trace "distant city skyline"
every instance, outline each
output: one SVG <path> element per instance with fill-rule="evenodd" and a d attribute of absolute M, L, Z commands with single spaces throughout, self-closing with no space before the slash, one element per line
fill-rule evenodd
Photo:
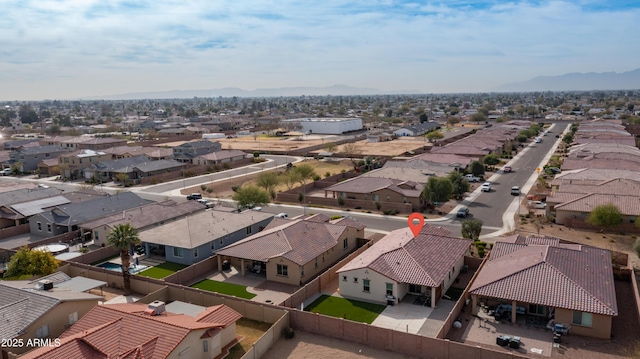
<path fill-rule="evenodd" d="M 75 99 L 138 92 L 211 89 L 235 87 L 247 90 L 287 87 L 323 87 L 341 84 L 361 88 L 373 88 L 388 92 L 414 90 L 426 93 L 483 92 L 504 84 L 525 81 L 540 75 L 554 76 L 574 72 L 626 72 L 640 67 L 640 46 L 637 40 L 637 25 L 640 21 L 640 2 L 631 0 L 515 1 L 363 1 L 349 2 L 329 0 L 310 5 L 305 2 L 284 1 L 139 1 L 3 0 L 0 19 L 0 100 Z"/>

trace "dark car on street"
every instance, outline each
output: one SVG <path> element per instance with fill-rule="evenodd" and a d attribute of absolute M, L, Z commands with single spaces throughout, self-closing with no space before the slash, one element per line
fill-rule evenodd
<path fill-rule="evenodd" d="M 462 207 L 459 209 L 458 210 L 456 214 L 456 217 L 462 218 L 466 218 L 469 214 L 469 209 L 466 207 Z"/>

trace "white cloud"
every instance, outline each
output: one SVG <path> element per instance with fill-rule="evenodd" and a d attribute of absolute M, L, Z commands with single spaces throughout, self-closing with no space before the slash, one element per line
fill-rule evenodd
<path fill-rule="evenodd" d="M 480 91 L 505 83 L 525 80 L 535 76 L 594 71 L 624 71 L 636 68 L 640 52 L 635 36 L 640 10 L 626 5 L 620 12 L 607 6 L 607 2 L 589 1 L 488 2 L 470 5 L 468 1 L 429 2 L 377 1 L 346 2 L 330 0 L 317 5 L 293 1 L 245 1 L 223 2 L 182 1 L 153 1 L 129 3 L 117 1 L 65 1 L 41 0 L 32 2 L 12 1 L 3 3 L 0 21 L 0 99 L 63 98 L 141 91 L 230 87 L 255 88 L 293 86 L 321 86 L 340 84 L 385 89 L 417 89 L 429 92 L 457 92 Z"/>

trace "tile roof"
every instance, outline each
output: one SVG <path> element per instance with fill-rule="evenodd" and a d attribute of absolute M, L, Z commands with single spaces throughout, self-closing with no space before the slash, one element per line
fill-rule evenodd
<path fill-rule="evenodd" d="M 628 170 L 640 172 L 640 155 L 636 155 L 619 153 L 602 153 L 590 157 L 580 158 L 565 158 L 561 166 L 562 170 L 569 170 L 585 168 L 594 169 L 626 170 Z"/>
<path fill-rule="evenodd" d="M 197 330 L 206 335 L 208 330 L 226 327 L 241 318 L 241 315 L 229 307 L 222 305 L 206 308 L 204 312 L 195 317 L 183 314 L 165 313 L 153 316 L 144 313 L 148 306 L 140 303 L 127 303 L 123 304 L 103 305 L 96 306 L 60 336 L 61 346 L 41 347 L 25 354 L 23 358 L 51 359 L 56 358 L 124 358 L 140 359 L 145 358 L 167 358 L 186 337 L 192 331 Z"/>
<path fill-rule="evenodd" d="M 142 165 L 148 162 L 152 161 L 147 157 L 143 155 L 137 156 L 124 158 L 112 160 L 101 161 L 91 166 L 91 167 L 103 172 L 123 172 L 127 173 L 132 171 L 135 166 Z"/>
<path fill-rule="evenodd" d="M 203 205 L 195 201 L 188 201 L 177 204 L 173 201 L 168 201 L 164 202 L 154 203 L 145 206 L 123 211 L 123 212 L 100 218 L 92 221 L 86 222 L 81 225 L 82 228 L 92 229 L 103 225 L 107 225 L 112 227 L 120 224 L 129 223 L 137 229 L 142 230 L 147 227 L 164 221 L 180 217 L 184 215 L 206 209 Z"/>
<path fill-rule="evenodd" d="M 498 240 L 494 245 L 489 259 L 478 274 L 470 289 L 471 294 L 567 309 L 613 316 L 618 314 L 610 252 L 606 250 L 587 246 L 544 245 L 509 243 Z"/>
<path fill-rule="evenodd" d="M 315 222 L 302 219 L 295 219 L 276 227 L 267 229 L 217 251 L 218 255 L 234 257 L 266 262 L 270 259 L 282 256 L 301 266 L 337 245 L 339 240 L 347 229 L 348 226 L 323 222 Z"/>
<path fill-rule="evenodd" d="M 578 194 L 587 194 L 591 193 L 608 194 L 629 194 L 631 195 L 640 193 L 640 181 L 618 178 L 604 181 L 600 181 L 596 183 L 577 181 L 570 183 L 562 183 L 554 195 L 567 193 Z"/>
<path fill-rule="evenodd" d="M 2 317 L 2 325 L 0 325 L 0 338 L 12 338 L 16 337 L 36 320 L 58 304 L 60 300 L 35 291 L 30 291 L 12 287 L 0 282 L 0 317 Z"/>
<path fill-rule="evenodd" d="M 218 151 L 211 153 L 206 154 L 199 156 L 207 160 L 211 160 L 216 161 L 232 158 L 237 157 L 246 157 L 248 154 L 242 151 L 238 150 L 220 150 L 222 151 Z"/>
<path fill-rule="evenodd" d="M 407 161 L 409 162 L 418 160 L 422 160 L 435 163 L 439 163 L 451 166 L 458 167 L 466 167 L 474 161 L 471 158 L 454 154 L 433 154 L 428 152 L 423 154 L 415 156 Z"/>
<path fill-rule="evenodd" d="M 43 212 L 39 214 L 50 222 L 66 226 L 73 225 L 78 225 L 84 222 L 107 216 L 124 211 L 153 203 L 153 201 L 146 200 L 141 198 L 133 192 L 122 192 L 122 193 L 94 198 L 81 202 L 73 203 L 56 207 L 48 211 Z"/>
<path fill-rule="evenodd" d="M 52 153 L 63 153 L 68 151 L 68 150 L 55 145 L 44 145 L 46 146 L 28 147 L 23 147 L 18 150 L 21 154 L 28 155 L 32 155 Z"/>
<path fill-rule="evenodd" d="M 620 211 L 623 215 L 632 216 L 636 216 L 640 215 L 640 196 L 636 195 L 597 194 L 588 194 L 586 195 L 571 201 L 555 205 L 555 210 L 560 210 L 580 212 L 590 212 L 597 206 L 609 204 L 614 204 Z"/>
<path fill-rule="evenodd" d="M 564 183 L 566 181 L 579 180 L 602 181 L 606 181 L 619 178 L 637 180 L 640 176 L 640 172 L 627 170 L 596 169 L 582 168 L 584 169 L 579 169 L 563 172 L 555 176 L 554 180 L 552 182 L 553 185 Z"/>
<path fill-rule="evenodd" d="M 226 235 L 242 230 L 251 225 L 273 218 L 273 214 L 259 211 L 251 211 L 239 213 L 235 212 L 219 211 L 214 209 L 197 213 L 143 231 L 139 233 L 140 238 L 143 242 L 167 245 L 183 248 L 194 248 L 213 241 Z"/>
<path fill-rule="evenodd" d="M 172 159 L 162 159 L 160 160 L 150 160 L 145 162 L 141 164 L 135 165 L 134 168 L 144 173 L 156 171 L 166 169 L 170 169 L 180 167 L 186 167 L 186 164 L 177 161 Z M 118 171 L 113 171 L 116 172 L 123 171 L 124 174 L 127 169 L 121 169 Z"/>
<path fill-rule="evenodd" d="M 0 206 L 5 206 L 37 200 L 53 197 L 60 195 L 61 191 L 55 188 L 44 188 L 33 187 L 29 188 L 23 188 L 4 192 L 0 192 Z"/>
<path fill-rule="evenodd" d="M 377 242 L 367 250 L 338 270 L 338 273 L 364 268 L 368 268 L 377 272 L 382 275 L 401 283 L 408 283 L 433 287 L 440 285 L 459 259 L 467 253 L 472 242 L 465 239 L 450 237 L 451 233 L 449 230 L 427 224 L 422 229 L 420 234 L 415 237 L 409 228 L 399 229 L 391 232 Z"/>
<path fill-rule="evenodd" d="M 423 186 L 417 182 L 409 181 L 405 181 L 387 178 L 371 177 L 365 177 L 359 176 L 336 184 L 323 189 L 325 191 L 330 191 L 352 193 L 372 193 L 383 189 L 387 189 L 401 194 L 407 197 L 418 197 L 422 191 Z M 404 188 L 404 186 L 408 186 L 412 188 Z"/>

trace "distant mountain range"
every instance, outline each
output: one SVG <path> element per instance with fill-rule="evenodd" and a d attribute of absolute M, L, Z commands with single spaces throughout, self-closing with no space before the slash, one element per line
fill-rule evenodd
<path fill-rule="evenodd" d="M 602 90 L 619 90 L 640 89 L 640 69 L 636 69 L 628 72 L 618 73 L 614 72 L 592 73 L 572 73 L 556 76 L 541 76 L 522 82 L 507 84 L 491 89 L 492 92 L 521 92 L 544 91 L 579 91 Z"/>
<path fill-rule="evenodd" d="M 271 97 L 308 96 L 325 96 L 329 95 L 336 96 L 377 95 L 389 94 L 390 92 L 372 88 L 358 88 L 341 85 L 334 85 L 326 87 L 295 87 L 271 88 L 258 89 L 250 91 L 239 88 L 232 88 L 232 87 L 216 89 L 196 90 L 179 90 L 148 92 L 131 93 L 110 95 L 106 96 L 94 96 L 86 99 L 124 100 L 145 99 L 162 99 L 185 98 L 201 97 L 205 98 L 218 97 Z M 407 91 L 394 91 L 393 94 L 418 94 L 422 92 L 416 90 L 411 90 Z"/>

